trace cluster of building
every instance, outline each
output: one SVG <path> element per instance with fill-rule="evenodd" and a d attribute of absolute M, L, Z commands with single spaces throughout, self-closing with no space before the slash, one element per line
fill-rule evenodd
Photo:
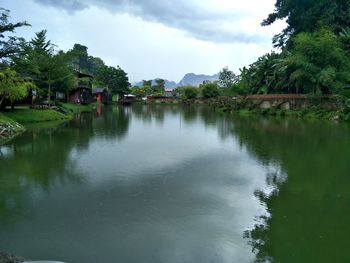
<path fill-rule="evenodd" d="M 64 100 L 71 103 L 82 104 L 88 104 L 96 101 L 105 104 L 112 100 L 110 94 L 108 94 L 108 89 L 104 87 L 99 87 L 92 89 L 93 76 L 89 74 L 86 74 L 75 70 L 76 79 L 77 83 L 76 87 L 69 92 L 69 94 L 65 94 L 61 92 L 56 92 L 55 97 L 59 100 Z"/>

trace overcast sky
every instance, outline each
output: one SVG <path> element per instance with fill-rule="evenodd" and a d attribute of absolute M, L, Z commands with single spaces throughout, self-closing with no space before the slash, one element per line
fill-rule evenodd
<path fill-rule="evenodd" d="M 226 65 L 237 73 L 240 68 L 253 62 L 260 56 L 272 50 L 271 40 L 273 35 L 280 32 L 284 26 L 283 22 L 269 27 L 261 27 L 260 23 L 274 8 L 275 0 L 24 0 L 0 0 L 0 6 L 11 10 L 12 21 L 27 20 L 33 27 L 17 30 L 18 35 L 28 38 L 33 37 L 34 33 L 43 29 L 47 29 L 49 38 L 63 50 L 69 50 L 76 42 L 87 46 L 91 55 L 100 57 L 109 65 L 120 66 L 128 73 L 131 82 L 159 77 L 179 81 L 185 73 L 193 72 L 199 74 L 215 74 Z"/>

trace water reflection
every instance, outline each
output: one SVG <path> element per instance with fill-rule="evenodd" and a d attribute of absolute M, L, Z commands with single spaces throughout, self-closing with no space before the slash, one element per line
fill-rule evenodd
<path fill-rule="evenodd" d="M 65 124 L 55 124 L 55 125 L 46 127 L 42 125 L 41 129 L 31 129 L 23 135 L 9 143 L 0 147 L 0 152 L 7 153 L 0 156 L 0 223 L 11 222 L 15 222 L 17 216 L 26 215 L 30 214 L 31 209 L 30 207 L 35 200 L 37 196 L 49 191 L 55 184 L 76 183 L 80 183 L 80 175 L 75 168 L 75 162 L 68 157 L 71 150 L 78 142 L 80 137 L 78 133 L 71 133 Z M 54 132 L 59 129 L 59 133 Z"/>
<path fill-rule="evenodd" d="M 120 140 L 124 138 L 127 134 L 129 127 L 131 115 L 131 109 L 128 107 L 105 107 L 100 105 L 95 114 L 94 118 L 91 118 L 94 135 L 101 137 L 103 137 L 108 140 L 112 140 L 116 139 Z"/>
<path fill-rule="evenodd" d="M 33 129 L 15 140 L 0 147 L 0 240 L 0 249 L 34 259 L 53 258 L 64 261 L 79 262 L 228 262 L 309 262 L 347 262 L 346 245 L 350 228 L 347 223 L 350 218 L 349 164 L 350 142 L 349 126 L 320 122 L 303 122 L 299 120 L 281 120 L 249 117 L 244 118 L 218 114 L 206 106 L 136 105 L 132 107 L 100 107 L 93 113 L 79 113 L 71 122 L 41 129 Z"/>
<path fill-rule="evenodd" d="M 257 254 L 256 262 L 348 262 L 350 258 L 347 248 L 350 227 L 348 223 L 350 219 L 350 192 L 348 187 L 350 180 L 349 174 L 350 166 L 349 160 L 350 152 L 350 130 L 348 125 L 327 123 L 316 121 L 311 123 L 298 120 L 254 120 L 249 119 L 242 119 L 236 123 L 234 132 L 249 151 L 266 165 L 273 162 L 280 164 L 281 172 L 267 175 L 267 183 L 275 189 L 270 193 L 260 191 L 256 192 L 257 197 L 265 204 L 269 213 L 267 217 L 262 216 L 262 222 L 256 225 L 252 231 L 246 233 L 254 250 Z"/>

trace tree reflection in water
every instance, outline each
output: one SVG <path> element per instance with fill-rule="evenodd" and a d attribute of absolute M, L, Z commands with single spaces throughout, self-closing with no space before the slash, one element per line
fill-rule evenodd
<path fill-rule="evenodd" d="M 30 207 L 34 204 L 37 195 L 47 194 L 58 185 L 62 185 L 76 183 L 83 183 L 82 176 L 76 166 L 76 160 L 70 156 L 74 151 L 78 155 L 88 150 L 91 138 L 96 134 L 102 136 L 106 139 L 121 139 L 127 134 L 130 116 L 126 108 L 118 107 L 104 107 L 100 110 L 105 111 L 100 117 L 88 112 L 79 113 L 74 116 L 73 120 L 68 123 L 48 123 L 32 125 L 26 133 L 12 141 L 0 147 L 0 223 L 14 223 L 16 218 L 20 216 L 30 216 L 31 211 Z"/>
<path fill-rule="evenodd" d="M 267 119 L 237 118 L 234 122 L 234 133 L 254 156 L 266 165 L 270 163 L 278 163 L 281 168 L 280 172 L 267 175 L 267 184 L 274 189 L 271 194 L 260 190 L 255 193 L 260 202 L 266 206 L 269 216 L 261 216 L 262 222 L 257 224 L 253 230 L 246 232 L 246 237 L 250 239 L 250 243 L 257 255 L 256 262 L 349 262 L 350 256 L 347 250 L 348 239 L 350 232 L 350 205 L 349 176 L 350 164 L 349 160 L 350 152 L 350 127 L 345 124 L 337 124 L 318 121 L 285 120 Z"/>

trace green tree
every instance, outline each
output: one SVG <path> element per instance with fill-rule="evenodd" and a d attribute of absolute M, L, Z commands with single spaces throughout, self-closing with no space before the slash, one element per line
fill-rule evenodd
<path fill-rule="evenodd" d="M 213 98 L 219 96 L 219 88 L 217 83 L 213 82 L 209 83 L 206 83 L 200 86 L 202 95 L 205 98 Z"/>
<path fill-rule="evenodd" d="M 153 85 L 152 88 L 152 93 L 155 94 L 164 94 L 165 92 L 165 80 L 163 79 L 159 79 L 159 78 L 155 80 L 156 85 Z"/>
<path fill-rule="evenodd" d="M 52 87 L 51 87 L 53 92 L 61 92 L 67 94 L 75 87 L 76 83 L 73 68 L 69 65 L 68 60 L 69 62 L 69 55 L 63 51 L 59 51 L 58 53 L 54 55 L 51 59 L 54 65 L 52 69 L 52 73 L 51 77 L 52 81 Z"/>
<path fill-rule="evenodd" d="M 291 72 L 289 80 L 291 82 L 296 86 L 298 90 L 306 93 L 313 92 L 322 92 L 323 94 L 336 93 L 340 91 L 346 83 L 349 83 L 350 79 L 350 59 L 346 52 L 345 47 L 337 35 L 328 29 L 321 29 L 314 33 L 299 33 L 293 40 L 293 45 L 294 47 L 290 54 L 285 58 L 285 63 Z"/>
<path fill-rule="evenodd" d="M 263 94 L 264 93 L 277 93 L 286 91 L 282 87 L 286 87 L 287 83 L 281 81 L 287 73 L 286 68 L 282 68 L 281 64 L 283 60 L 284 54 L 278 54 L 273 52 L 264 55 L 260 57 L 257 61 L 252 64 L 247 69 L 246 67 L 242 70 L 239 78 L 239 82 L 234 85 L 233 89 L 237 91 L 239 94 L 243 92 L 254 93 L 258 93 L 264 90 Z"/>
<path fill-rule="evenodd" d="M 278 20 L 286 19 L 287 27 L 279 34 L 274 37 L 273 42 L 275 46 L 282 47 L 288 42 L 290 43 L 289 39 L 298 34 L 304 32 L 313 32 L 322 27 L 327 27 L 338 34 L 342 29 L 350 26 L 349 13 L 350 15 L 350 1 L 346 0 L 317 0 L 319 1 L 311 0 L 277 0 L 275 4 L 275 11 L 268 16 L 262 23 L 263 26 L 271 25 Z"/>
<path fill-rule="evenodd" d="M 157 87 L 162 88 L 164 89 L 165 87 L 165 80 L 163 79 L 159 79 L 159 78 L 155 80 L 156 84 Z"/>
<path fill-rule="evenodd" d="M 88 70 L 90 66 L 88 52 L 88 47 L 85 46 L 80 44 L 74 44 L 73 49 L 69 50 L 68 53 L 70 55 L 73 66 L 75 70 L 84 72 L 88 72 Z"/>
<path fill-rule="evenodd" d="M 146 86 L 147 86 L 151 87 L 152 85 L 152 80 L 144 80 L 142 81 L 143 83 L 144 88 Z"/>
<path fill-rule="evenodd" d="M 122 96 L 129 93 L 130 91 L 130 85 L 127 73 L 118 66 L 117 68 L 108 66 L 103 66 L 97 73 L 95 77 L 99 81 L 109 88 L 112 92 L 113 93 Z"/>
<path fill-rule="evenodd" d="M 17 28 L 30 25 L 26 21 L 22 22 L 14 23 L 9 22 L 10 15 L 10 11 L 6 9 L 2 8 L 0 8 L 0 60 L 6 59 L 7 58 L 12 55 L 16 54 L 19 50 L 19 40 L 17 37 L 9 35 L 9 33 L 14 33 L 16 29 Z"/>
<path fill-rule="evenodd" d="M 35 85 L 31 82 L 27 81 L 23 78 L 17 76 L 16 72 L 8 68 L 6 68 L 6 69 L 0 72 L 0 109 L 4 100 L 6 99 L 12 102 L 25 98 L 27 96 L 29 89 L 34 89 Z"/>
<path fill-rule="evenodd" d="M 146 93 L 145 92 L 144 88 L 142 87 L 135 86 L 131 88 L 131 94 L 136 96 L 137 97 L 144 97 Z"/>
<path fill-rule="evenodd" d="M 89 73 L 93 75 L 96 75 L 99 70 L 105 66 L 105 64 L 103 60 L 101 58 L 97 57 L 89 56 Z"/>
<path fill-rule="evenodd" d="M 185 86 L 180 88 L 182 96 L 184 97 L 182 98 L 189 99 L 193 99 L 197 97 L 199 93 L 199 89 L 193 86 Z"/>
<path fill-rule="evenodd" d="M 41 31 L 36 33 L 35 37 L 28 43 L 23 40 L 21 42 L 21 54 L 12 57 L 14 68 L 19 72 L 26 73 L 32 76 L 35 80 L 37 86 L 40 90 L 42 94 L 46 94 L 48 100 L 51 100 L 52 93 L 54 90 L 66 92 L 74 86 L 74 80 L 73 71 L 69 64 L 69 58 L 67 54 L 61 51 L 57 52 L 54 50 L 55 46 L 46 37 L 46 30 Z"/>
<path fill-rule="evenodd" d="M 228 67 L 224 67 L 220 72 L 219 75 L 219 83 L 220 87 L 225 88 L 230 88 L 235 84 L 236 84 L 238 80 L 238 76 L 235 75 L 233 71 L 230 71 Z"/>

